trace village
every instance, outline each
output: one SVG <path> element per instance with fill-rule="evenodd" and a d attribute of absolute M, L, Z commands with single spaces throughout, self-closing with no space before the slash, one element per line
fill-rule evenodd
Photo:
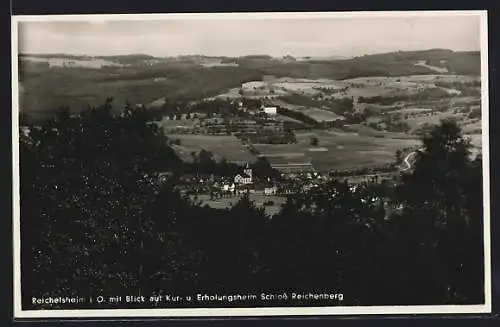
<path fill-rule="evenodd" d="M 307 194 L 324 185 L 335 181 L 342 182 L 346 181 L 339 172 L 326 174 L 312 170 L 295 172 L 281 173 L 279 178 L 260 178 L 254 175 L 248 162 L 239 174 L 232 176 L 218 176 L 214 174 L 182 174 L 175 184 L 176 189 L 199 204 L 221 209 L 230 208 L 236 204 L 242 196 L 248 196 L 257 207 L 263 207 L 269 216 L 279 213 L 287 197 Z M 348 185 L 351 193 L 364 192 L 364 187 L 371 182 L 379 182 L 394 183 L 400 173 L 392 171 L 388 173 L 368 173 L 349 180 Z M 369 193 L 360 194 L 362 203 L 379 203 L 381 198 L 375 197 Z M 160 173 L 160 182 L 168 182 L 172 177 L 172 173 Z M 336 195 L 336 190 L 332 188 L 332 197 Z M 387 207 L 389 203 L 382 201 L 383 205 Z"/>

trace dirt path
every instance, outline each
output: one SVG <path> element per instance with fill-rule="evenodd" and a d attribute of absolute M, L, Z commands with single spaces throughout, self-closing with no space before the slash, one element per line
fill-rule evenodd
<path fill-rule="evenodd" d="M 410 158 L 414 156 L 419 150 L 417 150 L 408 154 L 403 160 L 406 165 L 407 166 L 400 171 L 403 172 L 408 170 L 411 169 L 411 163 L 409 162 Z"/>

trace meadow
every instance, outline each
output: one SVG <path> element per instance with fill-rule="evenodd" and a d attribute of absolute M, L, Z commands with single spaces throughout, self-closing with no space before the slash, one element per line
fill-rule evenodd
<path fill-rule="evenodd" d="M 435 71 L 439 73 L 448 73 L 448 69 L 445 67 L 440 67 L 428 65 L 426 61 L 424 60 L 420 60 L 419 62 L 415 63 L 415 65 L 425 67 Z"/>
<path fill-rule="evenodd" d="M 383 131 L 376 130 L 372 128 L 362 124 L 352 124 L 347 127 L 343 129 L 353 132 L 358 134 L 357 135 L 363 136 L 393 139 L 414 139 L 415 137 L 414 135 L 403 133 Z"/>
<path fill-rule="evenodd" d="M 271 164 L 297 164 L 311 162 L 316 169 L 320 171 L 326 171 L 335 169 L 339 170 L 351 168 L 372 167 L 388 164 L 394 161 L 396 151 L 411 147 L 418 147 L 422 142 L 418 139 L 407 135 L 404 139 L 395 133 L 385 133 L 385 137 L 374 137 L 354 132 L 350 133 L 334 131 L 313 131 L 305 133 L 295 133 L 298 141 L 297 144 L 278 145 L 263 145 L 259 144 L 254 146 L 260 151 L 262 157 L 271 154 L 267 157 Z M 317 138 L 319 151 L 314 151 L 315 147 L 311 146 L 311 138 Z"/>
<path fill-rule="evenodd" d="M 22 59 L 36 63 L 42 63 L 46 64 L 50 67 L 77 67 L 97 69 L 110 66 L 114 66 L 119 67 L 123 65 L 116 62 L 99 58 L 74 59 L 72 58 L 51 58 L 35 57 L 27 56 Z"/>
<path fill-rule="evenodd" d="M 394 110 L 388 111 L 385 113 L 390 114 L 411 114 L 428 113 L 432 112 L 432 109 L 428 108 L 416 108 L 410 107 L 412 108 L 405 108 Z"/>
<path fill-rule="evenodd" d="M 460 124 L 460 120 L 465 118 L 467 116 L 463 114 L 456 114 L 448 111 L 446 112 L 438 112 L 434 111 L 431 115 L 420 115 L 413 117 L 409 117 L 408 119 L 404 119 L 400 120 L 411 126 L 410 127 L 413 133 L 414 132 L 423 126 L 427 124 L 432 125 L 438 125 L 441 120 L 452 119 L 456 119 Z"/>
<path fill-rule="evenodd" d="M 158 126 L 163 127 L 165 131 L 178 128 L 190 128 L 195 126 L 195 124 L 199 122 L 199 120 L 191 119 L 164 119 L 162 120 L 157 122 Z M 186 114 L 182 114 L 183 118 L 187 115 Z"/>
<path fill-rule="evenodd" d="M 343 117 L 334 113 L 330 111 L 312 107 L 308 107 L 306 108 L 302 108 L 297 110 L 308 116 L 318 122 L 320 122 L 327 121 L 325 122 L 335 121 L 341 119 L 343 119 Z"/>
<path fill-rule="evenodd" d="M 248 150 L 237 138 L 231 135 L 218 136 L 206 135 L 169 134 L 167 134 L 167 138 L 174 140 L 180 140 L 180 146 L 174 146 L 174 149 L 181 158 L 189 160 L 191 152 L 197 152 L 203 149 L 212 152 L 217 159 L 225 158 L 229 161 L 234 161 L 239 162 L 243 161 L 250 162 L 254 162 L 258 159 L 252 154 Z"/>
<path fill-rule="evenodd" d="M 350 87 L 346 91 L 347 96 L 361 96 L 365 97 L 378 96 L 389 96 L 414 94 L 422 90 L 436 87 L 435 83 L 467 83 L 479 81 L 479 77 L 475 76 L 459 75 L 418 75 L 396 76 L 380 76 L 360 77 L 344 80 L 342 81 Z M 343 94 L 336 94 L 337 98 Z"/>
<path fill-rule="evenodd" d="M 480 119 L 477 119 L 477 120 L 466 122 L 462 127 L 464 133 L 467 134 L 475 134 L 482 129 L 482 123 Z"/>

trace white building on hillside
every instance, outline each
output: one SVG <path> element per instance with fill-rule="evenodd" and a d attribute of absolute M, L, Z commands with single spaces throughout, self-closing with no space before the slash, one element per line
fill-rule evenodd
<path fill-rule="evenodd" d="M 272 195 L 276 195 L 277 191 L 277 187 L 275 186 L 271 186 L 273 187 L 266 187 L 264 190 L 264 194 L 268 196 Z"/>
<path fill-rule="evenodd" d="M 264 107 L 263 106 L 262 111 L 265 113 L 269 115 L 276 115 L 277 113 L 277 108 L 275 107 Z"/>
<path fill-rule="evenodd" d="M 235 185 L 234 183 L 230 185 L 228 184 L 223 184 L 221 188 L 223 190 L 221 191 L 230 192 L 234 192 L 235 190 Z"/>
<path fill-rule="evenodd" d="M 251 184 L 253 181 L 252 170 L 249 165 L 248 162 L 242 174 L 239 174 L 234 177 L 234 183 L 237 184 L 244 184 L 242 185 Z"/>

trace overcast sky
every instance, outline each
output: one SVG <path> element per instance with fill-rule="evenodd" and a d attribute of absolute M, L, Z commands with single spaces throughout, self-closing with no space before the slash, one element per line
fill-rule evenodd
<path fill-rule="evenodd" d="M 19 26 L 19 51 L 25 53 L 63 53 L 79 55 L 117 55 L 140 53 L 158 56 L 172 56 L 190 54 L 197 54 L 227 56 L 236 56 L 258 54 L 281 56 L 289 54 L 293 56 L 349 56 L 403 50 L 420 50 L 434 48 L 445 48 L 458 51 L 480 50 L 480 16 L 456 16 L 450 15 L 443 17 L 343 17 L 318 18 L 208 19 L 204 18 L 190 19 L 99 21 L 66 21 L 22 22 Z"/>

